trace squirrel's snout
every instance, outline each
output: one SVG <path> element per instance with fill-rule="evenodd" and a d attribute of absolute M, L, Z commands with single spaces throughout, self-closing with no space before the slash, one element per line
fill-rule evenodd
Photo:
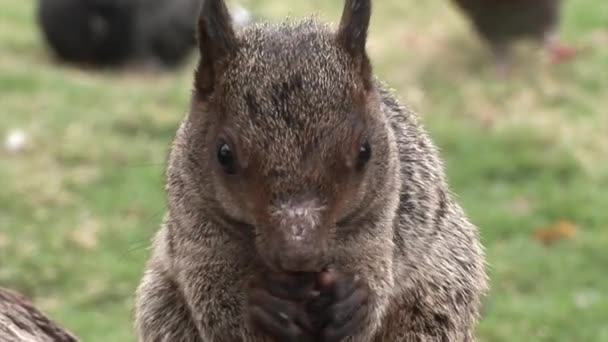
<path fill-rule="evenodd" d="M 328 243 L 326 235 L 322 228 L 313 226 L 295 224 L 287 227 L 281 227 L 281 232 L 277 233 L 278 243 L 278 248 L 274 249 L 278 265 L 281 270 L 292 272 L 320 272 L 326 263 L 327 245 Z"/>
<path fill-rule="evenodd" d="M 316 201 L 308 201 L 298 203 L 281 205 L 271 214 L 272 220 L 268 240 L 271 245 L 267 248 L 274 254 L 273 261 L 277 267 L 284 271 L 297 272 L 318 272 L 325 266 L 326 262 L 329 239 L 326 228 L 322 221 L 322 216 L 323 207 L 316 205 Z"/>

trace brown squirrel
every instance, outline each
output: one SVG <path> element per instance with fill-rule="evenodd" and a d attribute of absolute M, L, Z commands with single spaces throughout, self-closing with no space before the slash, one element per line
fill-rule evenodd
<path fill-rule="evenodd" d="M 136 325 L 140 341 L 326 341 L 473 341 L 480 303 L 487 289 L 483 251 L 474 228 L 450 193 L 436 149 L 413 112 L 402 107 L 374 76 L 365 48 L 371 10 L 370 0 L 347 0 L 338 30 L 312 19 L 274 24 L 257 24 L 234 32 L 226 6 L 222 0 L 205 0 L 197 26 L 200 58 L 195 74 L 191 108 L 179 128 L 170 153 L 167 174 L 168 209 L 162 229 L 156 234 L 152 255 L 137 292 Z"/>
<path fill-rule="evenodd" d="M 33 303 L 21 294 L 12 290 L 0 288 L 0 341 L 5 342 L 22 342 L 26 341 L 47 342 L 77 342 L 78 340 L 74 335 L 53 321 L 41 311 L 35 307 Z"/>

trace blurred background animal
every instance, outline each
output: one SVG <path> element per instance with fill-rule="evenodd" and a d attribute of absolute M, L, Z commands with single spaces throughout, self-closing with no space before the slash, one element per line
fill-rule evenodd
<path fill-rule="evenodd" d="M 558 0 L 452 0 L 464 13 L 470 21 L 473 27 L 484 41 L 489 45 L 501 70 L 507 71 L 509 63 L 509 45 L 515 41 L 524 38 L 531 38 L 541 43 L 550 55 L 553 62 L 561 62 L 566 60 L 574 54 L 574 50 L 559 41 L 557 32 L 559 24 L 562 1 Z"/>
<path fill-rule="evenodd" d="M 201 0 L 138 0 L 139 4 L 136 16 L 135 34 L 136 38 L 133 43 L 134 55 L 136 60 L 146 61 L 160 66 L 173 67 L 178 65 L 193 51 L 195 44 L 195 24 Z"/>
<path fill-rule="evenodd" d="M 108 66 L 121 63 L 129 56 L 134 33 L 136 2 L 128 0 L 39 0 L 37 11 L 38 23 L 46 41 L 58 59 L 71 63 L 79 63 Z"/>
<path fill-rule="evenodd" d="M 58 59 L 66 62 L 96 66 L 111 66 L 129 64 L 142 65 L 165 68 L 173 68 L 181 65 L 195 48 L 195 23 L 201 0 L 39 0 L 37 16 L 40 28 L 49 46 L 54 52 Z M 248 23 L 251 18 L 248 12 L 241 7 L 234 6 L 233 10 L 239 14 L 236 26 Z"/>

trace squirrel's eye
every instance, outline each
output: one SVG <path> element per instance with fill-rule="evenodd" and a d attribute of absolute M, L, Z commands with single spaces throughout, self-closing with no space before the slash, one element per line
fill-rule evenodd
<path fill-rule="evenodd" d="M 222 142 L 219 146 L 217 153 L 217 158 L 224 171 L 228 174 L 234 174 L 236 170 L 235 169 L 235 162 L 233 154 L 231 149 L 228 144 Z"/>
<path fill-rule="evenodd" d="M 358 167 L 361 168 L 370 160 L 371 156 L 371 147 L 369 143 L 370 142 L 365 141 L 360 147 L 359 151 L 358 160 Z"/>

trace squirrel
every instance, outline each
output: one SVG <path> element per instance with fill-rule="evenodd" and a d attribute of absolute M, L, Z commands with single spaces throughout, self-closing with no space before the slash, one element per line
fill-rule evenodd
<path fill-rule="evenodd" d="M 156 69 L 171 69 L 179 66 L 190 57 L 196 46 L 195 31 L 201 0 L 38 0 L 36 12 L 37 22 L 43 37 L 58 59 L 70 63 L 109 67 L 142 65 Z M 235 22 L 236 28 L 254 19 L 244 8 L 236 7 L 232 10 L 242 19 Z"/>
<path fill-rule="evenodd" d="M 36 20 L 44 40 L 59 60 L 71 63 L 84 63 L 103 66 L 118 65 L 128 58 L 131 52 L 131 42 L 135 39 L 134 34 L 136 7 L 134 1 L 116 0 L 38 0 L 36 8 Z"/>
<path fill-rule="evenodd" d="M 473 341 L 481 303 L 488 289 L 484 253 L 476 229 L 451 194 L 437 149 L 412 110 L 399 104 L 391 90 L 375 77 L 365 48 L 371 13 L 371 0 L 346 0 L 339 27 L 335 29 L 314 17 L 277 23 L 258 23 L 235 31 L 223 0 L 204 0 L 198 21 L 197 35 L 200 57 L 195 71 L 190 108 L 177 131 L 169 153 L 166 182 L 168 208 L 161 229 L 155 234 L 151 255 L 136 292 L 135 323 L 139 341 L 245 342 L 270 341 Z"/>
<path fill-rule="evenodd" d="M 174 68 L 182 64 L 196 48 L 195 27 L 197 16 L 197 11 L 200 6 L 200 0 L 138 0 L 138 8 L 135 20 L 133 47 L 133 60 L 146 62 L 152 65 L 163 66 L 169 68 Z"/>
<path fill-rule="evenodd" d="M 576 49 L 563 43 L 559 37 L 559 29 L 562 0 L 538 0 L 534 1 L 522 0 L 452 0 L 453 4 L 466 16 L 471 26 L 488 46 L 494 57 L 498 67 L 504 72 L 509 72 L 511 58 L 511 46 L 515 41 L 526 38 L 542 43 L 543 47 L 555 64 L 567 61 L 576 55 Z"/>
<path fill-rule="evenodd" d="M 106 67 L 118 67 L 128 65 L 146 65 L 169 69 L 174 68 L 182 64 L 195 49 L 195 25 L 201 0 L 38 0 L 36 16 L 41 33 L 47 44 L 59 60 L 70 63 Z"/>

